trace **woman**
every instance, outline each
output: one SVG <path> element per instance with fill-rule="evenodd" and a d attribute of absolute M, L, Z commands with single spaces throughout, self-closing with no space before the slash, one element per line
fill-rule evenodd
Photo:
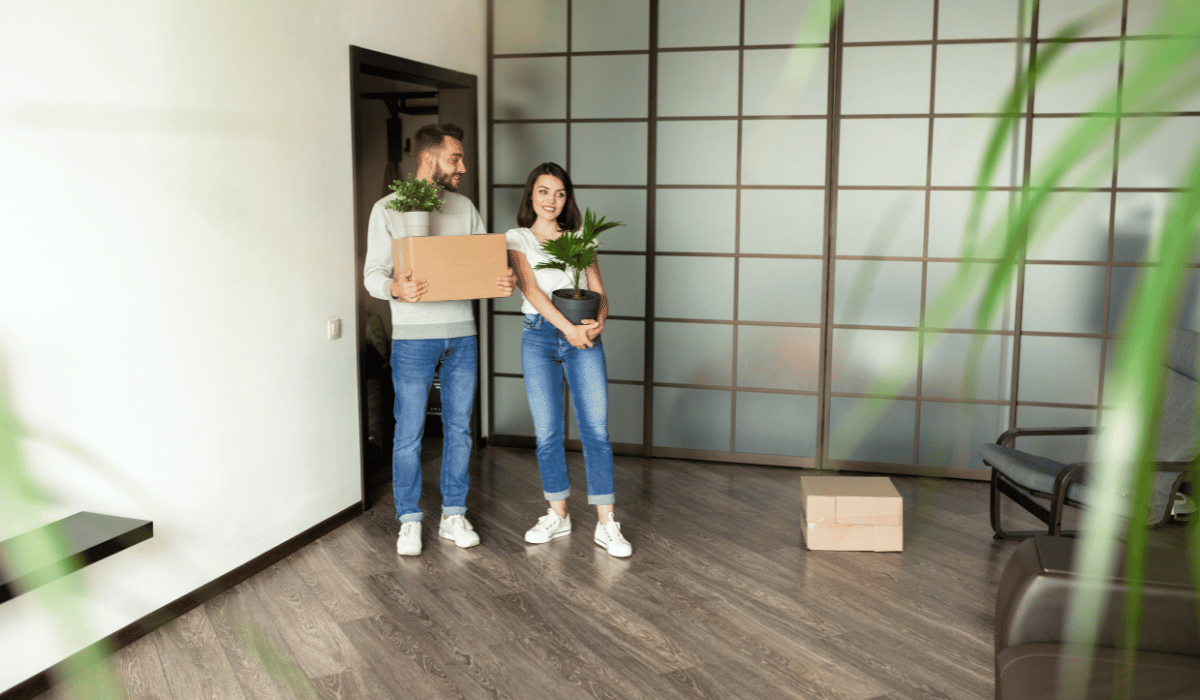
<path fill-rule="evenodd" d="M 550 298 L 552 291 L 573 285 L 565 272 L 553 269 L 534 270 L 535 265 L 550 259 L 541 248 L 544 242 L 581 226 L 583 219 L 574 200 L 570 177 L 560 165 L 546 162 L 533 170 L 527 180 L 517 216 L 519 227 L 506 232 L 509 260 L 523 296 L 524 327 L 521 350 L 526 389 L 537 436 L 537 456 L 545 496 L 550 508 L 525 535 L 526 542 L 538 544 L 571 534 L 571 521 L 565 504 L 571 489 L 565 460 L 563 383 L 564 371 L 569 383 L 583 447 L 589 502 L 597 507 L 598 518 L 594 541 L 616 557 L 630 557 L 632 549 L 613 517 L 614 486 L 612 450 L 607 431 L 607 376 L 601 337 L 608 309 L 597 262 L 587 269 L 585 287 L 602 295 L 598 318 L 576 325 L 567 320 L 554 306 Z"/>

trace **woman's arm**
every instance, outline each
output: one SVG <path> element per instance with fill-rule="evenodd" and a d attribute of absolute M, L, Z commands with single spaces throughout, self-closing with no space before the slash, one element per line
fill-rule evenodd
<path fill-rule="evenodd" d="M 609 311 L 608 298 L 604 291 L 598 264 L 598 259 L 586 270 L 588 289 L 601 295 L 600 305 L 595 325 L 587 326 L 587 334 L 589 339 L 593 340 L 602 333 Z"/>
<path fill-rule="evenodd" d="M 509 266 L 515 271 L 518 286 L 527 299 L 542 316 L 564 334 L 566 338 L 574 347 L 582 349 L 592 347 L 593 343 L 587 332 L 593 325 L 574 325 L 559 311 L 537 285 L 533 270 L 525 255 L 519 251 L 508 250 Z"/>

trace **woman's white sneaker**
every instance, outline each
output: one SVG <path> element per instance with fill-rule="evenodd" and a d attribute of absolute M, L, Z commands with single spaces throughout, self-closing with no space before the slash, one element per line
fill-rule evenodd
<path fill-rule="evenodd" d="M 399 534 L 397 541 L 397 554 L 405 556 L 415 556 L 420 554 L 422 550 L 421 534 L 422 530 L 422 526 L 420 521 L 414 521 L 401 523 Z"/>
<path fill-rule="evenodd" d="M 454 515 L 442 518 L 439 527 L 439 535 L 444 538 L 453 540 L 459 548 L 468 548 L 480 544 L 480 538 L 464 515 Z"/>
<path fill-rule="evenodd" d="M 569 514 L 563 518 L 549 508 L 546 515 L 540 517 L 535 525 L 525 533 L 525 541 L 532 544 L 540 544 L 548 542 L 554 538 L 565 536 L 571 534 L 572 528 Z"/>
<path fill-rule="evenodd" d="M 631 545 L 621 533 L 619 523 L 611 519 L 606 523 L 598 522 L 595 533 L 595 543 L 605 548 L 610 555 L 617 557 L 631 557 L 632 549 Z"/>

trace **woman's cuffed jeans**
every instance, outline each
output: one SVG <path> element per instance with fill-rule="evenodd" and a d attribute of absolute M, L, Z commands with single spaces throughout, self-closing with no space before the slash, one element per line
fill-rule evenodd
<path fill-rule="evenodd" d="M 468 465 L 472 444 L 470 421 L 477 380 L 477 341 L 475 335 L 448 339 L 392 339 L 391 371 L 395 391 L 394 414 L 396 421 L 393 445 L 393 487 L 397 517 L 401 523 L 419 521 L 423 518 L 418 505 L 421 494 L 421 442 L 426 419 L 429 393 L 438 363 L 442 366 L 439 374 L 444 438 L 440 486 L 443 503 L 443 515 L 460 515 L 466 512 L 465 502 L 469 485 Z"/>
<path fill-rule="evenodd" d="M 614 504 L 614 482 L 612 450 L 607 428 L 607 377 L 605 359 L 601 339 L 597 337 L 592 348 L 576 349 L 541 314 L 527 314 L 524 319 L 521 353 L 526 391 L 537 437 L 537 456 L 545 497 L 549 501 L 565 500 L 571 492 L 565 454 L 565 423 L 563 388 L 564 372 L 568 383 L 582 443 L 586 471 L 589 505 Z"/>

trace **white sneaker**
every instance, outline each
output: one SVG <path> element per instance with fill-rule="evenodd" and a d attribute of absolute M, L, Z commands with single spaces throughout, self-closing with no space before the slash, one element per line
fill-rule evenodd
<path fill-rule="evenodd" d="M 611 518 L 607 523 L 597 523 L 595 534 L 595 544 L 605 547 L 610 555 L 617 557 L 631 557 L 632 549 L 631 545 L 620 532 L 620 524 Z"/>
<path fill-rule="evenodd" d="M 420 521 L 402 523 L 397 541 L 397 554 L 405 556 L 415 556 L 420 554 L 422 550 L 422 543 L 421 538 L 422 526 Z"/>
<path fill-rule="evenodd" d="M 480 544 L 480 538 L 464 515 L 453 515 L 441 518 L 439 529 L 439 535 L 444 538 L 453 540 L 459 548 L 468 548 Z"/>
<path fill-rule="evenodd" d="M 554 538 L 570 535 L 572 528 L 570 516 L 562 517 L 549 508 L 546 515 L 540 517 L 534 527 L 525 532 L 525 541 L 532 544 L 540 544 L 548 542 Z"/>

